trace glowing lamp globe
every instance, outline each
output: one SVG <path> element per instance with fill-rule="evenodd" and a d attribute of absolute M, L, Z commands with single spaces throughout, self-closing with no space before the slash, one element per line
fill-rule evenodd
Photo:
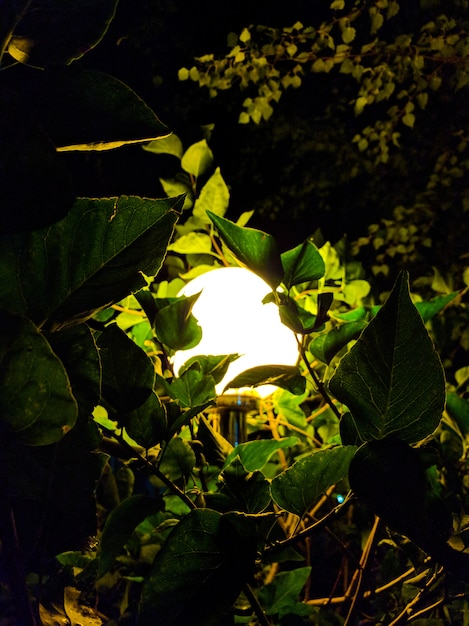
<path fill-rule="evenodd" d="M 192 312 L 202 329 L 202 338 L 198 345 L 193 348 L 176 352 L 173 363 L 175 372 L 190 358 L 199 355 L 214 355 L 237 354 L 241 356 L 231 363 L 223 380 L 217 387 L 217 393 L 221 394 L 225 386 L 239 374 L 250 368 L 265 365 L 295 365 L 298 358 L 298 348 L 296 338 L 293 332 L 281 323 L 277 306 L 273 303 L 262 304 L 263 299 L 271 290 L 268 284 L 253 272 L 243 268 L 228 267 L 212 270 L 190 281 L 181 291 L 179 295 L 189 296 L 201 292 L 193 307 Z M 260 396 L 265 396 L 273 392 L 275 387 L 268 385 L 256 388 Z"/>

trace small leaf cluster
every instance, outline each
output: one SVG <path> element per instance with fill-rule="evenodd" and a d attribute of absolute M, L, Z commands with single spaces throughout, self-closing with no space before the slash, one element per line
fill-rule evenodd
<path fill-rule="evenodd" d="M 221 91 L 237 87 L 255 94 L 246 98 L 239 119 L 240 123 L 267 121 L 273 113 L 275 105 L 289 88 L 299 88 L 307 73 L 322 74 L 338 73 L 344 84 L 343 95 L 358 117 L 370 106 L 380 106 L 379 118 L 374 125 L 365 125 L 352 140 L 361 152 L 366 152 L 378 163 L 387 163 L 391 146 L 399 146 L 399 140 L 406 127 L 413 129 L 420 111 L 425 110 L 436 92 L 461 90 L 468 84 L 469 76 L 467 33 L 463 23 L 445 15 L 421 24 L 419 31 L 409 35 L 404 24 L 394 25 L 400 10 L 400 3 L 393 0 L 377 0 L 373 2 L 331 2 L 329 19 L 314 25 L 297 22 L 291 27 L 275 28 L 259 25 L 245 28 L 224 58 L 216 58 L 212 53 L 196 58 L 197 65 L 179 70 L 179 80 L 191 80 L 208 89 L 213 98 Z M 352 96 L 346 84 L 347 76 L 357 85 Z"/>

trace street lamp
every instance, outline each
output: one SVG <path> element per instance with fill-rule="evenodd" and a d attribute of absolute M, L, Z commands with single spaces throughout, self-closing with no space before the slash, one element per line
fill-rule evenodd
<path fill-rule="evenodd" d="M 263 299 L 272 290 L 265 281 L 248 269 L 237 267 L 226 267 L 209 271 L 195 278 L 182 289 L 179 295 L 188 296 L 201 293 L 193 307 L 192 312 L 202 329 L 202 339 L 194 348 L 179 351 L 175 354 L 173 362 L 175 374 L 189 358 L 202 355 L 240 354 L 238 358 L 230 364 L 223 380 L 217 385 L 218 407 L 228 413 L 228 423 L 222 419 L 220 424 L 222 432 L 227 431 L 230 439 L 240 440 L 245 438 L 245 414 L 252 409 L 256 394 L 250 389 L 229 390 L 224 393 L 224 387 L 240 373 L 257 366 L 268 365 L 295 365 L 298 358 L 298 348 L 295 334 L 281 323 L 277 306 L 273 303 L 264 304 Z M 258 395 L 264 397 L 272 393 L 276 387 L 265 385 L 257 388 Z"/>

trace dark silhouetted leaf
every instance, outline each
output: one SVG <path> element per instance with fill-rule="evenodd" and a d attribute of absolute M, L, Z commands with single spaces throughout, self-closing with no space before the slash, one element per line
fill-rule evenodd
<path fill-rule="evenodd" d="M 40 67 L 54 65 L 67 64 L 81 57 L 102 39 L 114 15 L 118 0 L 77 0 L 65 3 L 61 0 L 32 0 L 26 3 L 16 4 L 17 12 L 13 33 L 8 43 L 8 52 L 18 62 Z"/>
<path fill-rule="evenodd" d="M 4 427 L 23 443 L 31 445 L 44 445 L 56 442 L 75 425 L 77 417 L 77 405 L 72 393 L 70 383 L 64 367 L 45 338 L 29 320 L 0 311 L 0 368 L 2 374 L 0 384 L 0 419 Z"/>
<path fill-rule="evenodd" d="M 168 431 L 166 413 L 166 409 L 156 394 L 152 392 L 143 404 L 133 411 L 125 415 L 122 420 L 129 436 L 138 444 L 147 449 L 152 447 L 166 439 L 168 435 Z"/>
<path fill-rule="evenodd" d="M 145 518 L 164 508 L 163 501 L 138 494 L 130 497 L 122 501 L 116 508 L 112 510 L 107 519 L 103 529 L 99 549 L 99 563 L 97 577 L 101 577 L 111 569 L 115 560 L 121 553 L 126 543 L 130 538 L 137 525 L 142 522 Z"/>
<path fill-rule="evenodd" d="M 101 390 L 101 363 L 94 335 L 86 324 L 80 324 L 57 332 L 48 334 L 47 337 L 54 351 L 58 355 L 66 369 L 79 410 L 81 415 L 88 416 L 99 402 Z"/>
<path fill-rule="evenodd" d="M 189 513 L 173 530 L 155 559 L 151 573 L 144 583 L 138 619 L 138 626 L 185 626 L 216 626 L 222 617 L 230 608 L 238 596 L 244 583 L 251 573 L 256 553 L 254 542 L 248 542 L 240 536 L 236 526 L 231 523 L 223 523 L 223 515 L 209 509 L 197 509 Z"/>
<path fill-rule="evenodd" d="M 348 407 L 351 412 L 347 418 L 353 420 L 353 428 L 347 428 L 348 432 L 355 430 L 363 442 L 392 435 L 410 443 L 419 441 L 434 431 L 440 421 L 445 401 L 445 382 L 443 369 L 440 360 L 421 318 L 410 298 L 407 273 L 401 272 L 388 300 L 362 333 L 359 340 L 341 360 L 329 384 L 331 392 Z"/>
<path fill-rule="evenodd" d="M 366 442 L 357 451 L 349 469 L 349 479 L 351 487 L 357 496 L 393 530 L 405 535 L 438 561 L 464 580 L 469 580 L 469 555 L 452 549 L 447 542 L 452 533 L 453 523 L 452 515 L 446 504 L 432 489 L 426 473 L 426 465 L 422 449 L 414 449 L 404 442 L 392 439 L 385 439 Z"/>
<path fill-rule="evenodd" d="M 128 144 L 140 143 L 166 136 L 171 132 L 135 92 L 119 80 L 105 73 L 73 67 L 74 68 L 56 68 L 40 72 L 24 69 L 25 80 L 18 89 L 29 104 L 41 126 L 47 131 L 48 136 L 59 151 L 94 150 L 108 150 Z"/>
<path fill-rule="evenodd" d="M 48 226 L 64 217 L 72 207 L 75 200 L 70 175 L 61 158 L 56 152 L 53 144 L 42 129 L 37 125 L 27 109 L 27 102 L 18 97 L 15 91 L 0 82 L 0 186 L 1 192 L 0 215 L 0 233 L 7 232 L 30 231 Z"/>
<path fill-rule="evenodd" d="M 97 343 L 99 348 L 102 365 L 102 397 L 117 413 L 117 419 L 140 406 L 148 399 L 152 392 L 155 376 L 153 363 L 144 351 L 123 331 L 114 323 L 106 327 L 103 332 L 99 335 Z"/>
<path fill-rule="evenodd" d="M 224 470 L 220 477 L 222 483 L 221 494 L 229 496 L 233 504 L 233 509 L 253 514 L 260 513 L 265 510 L 271 501 L 270 494 L 270 483 L 260 471 L 249 472 L 243 465 L 237 456 Z"/>

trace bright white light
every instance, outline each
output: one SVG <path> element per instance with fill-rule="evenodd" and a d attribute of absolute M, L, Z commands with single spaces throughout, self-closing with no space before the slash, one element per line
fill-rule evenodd
<path fill-rule="evenodd" d="M 173 361 L 175 372 L 191 357 L 201 355 L 241 354 L 240 358 L 231 363 L 224 379 L 217 387 L 217 393 L 221 393 L 225 385 L 240 373 L 250 368 L 262 365 L 295 365 L 298 357 L 298 347 L 294 333 L 281 323 L 277 306 L 273 303 L 263 304 L 262 300 L 272 289 L 257 275 L 244 268 L 229 267 L 212 270 L 190 281 L 181 291 L 179 295 L 189 296 L 202 292 L 193 307 L 192 312 L 202 328 L 202 341 L 194 348 L 177 352 Z M 263 397 L 273 392 L 275 387 L 268 385 L 256 389 Z"/>

